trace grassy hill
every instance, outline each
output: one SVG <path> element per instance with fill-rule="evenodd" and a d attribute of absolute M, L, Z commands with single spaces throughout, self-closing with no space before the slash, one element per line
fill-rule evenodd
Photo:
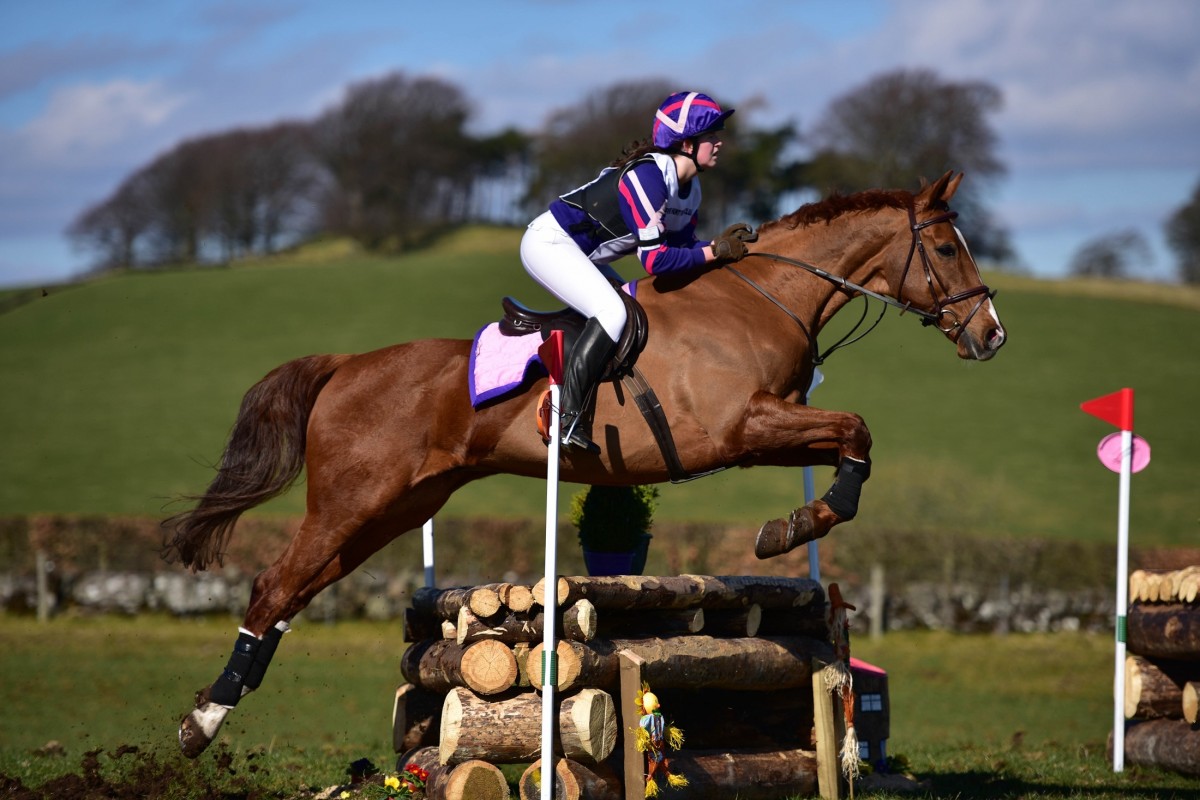
<path fill-rule="evenodd" d="M 429 335 L 466 337 L 497 315 L 501 295 L 514 294 L 532 305 L 556 306 L 523 272 L 516 255 L 519 230 L 478 228 L 455 234 L 428 251 L 397 258 L 372 257 L 336 243 L 233 267 L 116 276 L 55 290 L 0 315 L 0 416 L 0 515 L 42 512 L 161 514 L 170 497 L 204 488 L 244 391 L 276 364 L 308 353 L 362 351 Z M 871 337 L 831 358 L 813 405 L 861 412 L 873 431 L 875 468 L 855 528 L 956 531 L 986 535 L 1115 540 L 1118 479 L 1096 461 L 1095 446 L 1112 428 L 1080 411 L 1079 402 L 1129 386 L 1137 391 L 1136 428 L 1153 446 L 1153 463 L 1133 479 L 1132 534 L 1136 544 L 1193 544 L 1200 529 L 1200 425 L 1195 418 L 1200 391 L 1200 290 L 1126 283 L 1049 282 L 989 274 L 1011 342 L 988 364 L 961 363 L 941 336 L 892 311 Z M 662 488 L 660 519 L 733 521 L 754 527 L 802 502 L 800 472 L 757 468 Z M 542 482 L 503 477 L 476 483 L 455 496 L 445 514 L 538 517 L 544 506 Z M 294 515 L 304 508 L 300 487 L 261 512 Z M 819 470 L 817 491 L 824 492 L 831 472 Z"/>

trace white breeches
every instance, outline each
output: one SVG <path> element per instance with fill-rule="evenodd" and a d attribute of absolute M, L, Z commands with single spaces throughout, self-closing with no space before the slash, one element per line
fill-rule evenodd
<path fill-rule="evenodd" d="M 624 328 L 627 317 L 623 300 L 601 270 L 606 269 L 593 263 L 556 221 L 548 210 L 532 221 L 523 236 L 520 247 L 520 258 L 530 276 L 558 299 L 588 318 L 595 317 L 612 340 L 618 341 Z"/>

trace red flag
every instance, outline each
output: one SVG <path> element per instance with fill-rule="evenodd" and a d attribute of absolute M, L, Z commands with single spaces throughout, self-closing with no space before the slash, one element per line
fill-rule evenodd
<path fill-rule="evenodd" d="M 1084 402 L 1080 406 L 1083 411 L 1111 424 L 1125 431 L 1133 431 L 1134 401 L 1134 391 L 1129 388 L 1123 388 L 1117 392 Z"/>
<path fill-rule="evenodd" d="M 556 330 L 551 332 L 549 336 L 538 348 L 538 353 L 544 365 L 548 372 L 551 383 L 561 385 L 564 371 L 563 338 L 562 331 Z"/>

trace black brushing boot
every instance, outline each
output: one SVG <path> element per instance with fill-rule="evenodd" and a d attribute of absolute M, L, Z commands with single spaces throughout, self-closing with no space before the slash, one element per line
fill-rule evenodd
<path fill-rule="evenodd" d="M 612 356 L 616 343 L 610 338 L 596 318 L 589 318 L 582 332 L 574 345 L 565 371 L 561 405 L 562 446 L 581 449 L 592 454 L 600 454 L 600 448 L 591 439 L 591 415 L 587 407 L 593 397 L 596 384 L 599 380 L 608 361 Z"/>

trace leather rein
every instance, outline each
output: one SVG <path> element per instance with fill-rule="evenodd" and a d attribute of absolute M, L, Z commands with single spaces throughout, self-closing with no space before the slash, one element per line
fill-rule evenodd
<path fill-rule="evenodd" d="M 865 337 L 879 322 L 888 306 L 899 308 L 901 315 L 910 312 L 920 318 L 923 326 L 935 326 L 954 340 L 980 309 L 985 301 L 994 297 L 997 292 L 982 284 L 952 295 L 938 296 L 940 288 L 944 293 L 944 284 L 934 271 L 920 234 L 921 230 L 936 224 L 953 221 L 958 216 L 957 212 L 947 212 L 920 222 L 916 220 L 914 208 L 911 204 L 908 208 L 909 224 L 912 240 L 900 281 L 898 295 L 894 298 L 874 291 L 805 261 L 773 253 L 749 252 L 746 257 L 759 256 L 798 267 L 834 284 L 847 293 L 854 293 L 881 301 L 885 305 L 875 322 L 865 331 L 853 339 L 849 339 L 861 325 L 866 315 L 866 308 L 863 316 L 850 332 L 824 353 L 820 352 L 814 335 L 800 318 L 765 289 L 729 263 L 724 267 L 744 281 L 780 309 L 798 324 L 812 345 L 814 365 L 820 366 L 833 352 Z M 905 285 L 914 257 L 918 252 L 934 309 L 930 311 L 915 307 L 903 298 Z M 977 296 L 978 300 L 963 320 L 948 306 Z"/>

